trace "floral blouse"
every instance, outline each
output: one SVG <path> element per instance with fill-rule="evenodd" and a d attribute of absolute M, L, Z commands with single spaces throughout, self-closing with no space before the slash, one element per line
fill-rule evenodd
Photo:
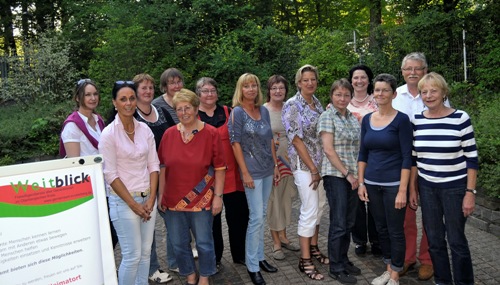
<path fill-rule="evenodd" d="M 319 137 L 317 133 L 317 125 L 320 115 L 324 110 L 319 100 L 313 95 L 314 108 L 310 108 L 305 100 L 298 91 L 297 94 L 288 100 L 284 105 L 282 111 L 282 119 L 286 132 L 288 140 L 288 154 L 290 159 L 292 171 L 299 170 L 311 171 L 301 159 L 292 143 L 295 136 L 301 139 L 305 145 L 311 158 L 318 169 L 321 169 L 322 151 Z"/>

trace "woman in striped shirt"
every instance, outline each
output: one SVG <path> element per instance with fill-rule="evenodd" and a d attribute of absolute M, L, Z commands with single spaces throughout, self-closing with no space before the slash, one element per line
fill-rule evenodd
<path fill-rule="evenodd" d="M 413 156 L 417 166 L 412 167 L 410 189 L 410 202 L 415 208 L 417 204 L 417 191 L 420 196 L 422 209 L 423 223 L 428 237 L 430 254 L 435 270 L 435 284 L 462 284 L 474 284 L 473 270 L 470 252 L 465 234 L 465 223 L 467 218 L 474 210 L 476 189 L 475 191 L 478 163 L 478 156 L 473 129 L 469 116 L 466 112 L 445 106 L 445 102 L 449 91 L 447 84 L 443 77 L 437 73 L 431 72 L 423 77 L 417 85 L 424 103 L 428 109 L 412 117 L 414 141 Z M 447 242 L 450 246 L 453 270 L 450 270 L 450 262 L 448 257 Z"/>

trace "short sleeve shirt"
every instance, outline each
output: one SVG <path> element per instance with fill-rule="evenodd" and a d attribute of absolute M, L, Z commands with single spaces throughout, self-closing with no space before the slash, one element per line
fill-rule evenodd
<path fill-rule="evenodd" d="M 324 112 L 320 117 L 318 125 L 318 136 L 321 132 L 332 133 L 334 136 L 334 146 L 335 151 L 344 165 L 346 166 L 350 173 L 357 173 L 357 162 L 360 140 L 360 126 L 356 117 L 348 110 L 346 110 L 346 116 L 342 116 L 340 112 L 332 106 Z M 328 175 L 338 177 L 344 177 L 344 175 L 330 163 L 329 159 L 325 157 L 322 163 L 322 175 Z"/>

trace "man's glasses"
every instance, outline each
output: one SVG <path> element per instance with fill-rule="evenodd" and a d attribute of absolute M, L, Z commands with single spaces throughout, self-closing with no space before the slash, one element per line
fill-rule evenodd
<path fill-rule="evenodd" d="M 422 71 L 426 68 L 424 67 L 410 67 L 406 68 L 402 68 L 402 70 L 406 72 L 411 72 Z"/>

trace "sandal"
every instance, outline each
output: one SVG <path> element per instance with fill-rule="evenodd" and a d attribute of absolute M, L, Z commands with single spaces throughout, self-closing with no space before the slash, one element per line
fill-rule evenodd
<path fill-rule="evenodd" d="M 323 254 L 321 252 L 318 247 L 318 245 L 310 245 L 310 252 L 311 256 L 315 258 L 321 263 L 327 265 L 330 263 L 329 260 L 329 258 Z"/>
<path fill-rule="evenodd" d="M 313 263 L 311 258 L 308 259 L 300 258 L 299 263 L 299 270 L 307 275 L 310 279 L 317 280 L 323 280 L 324 276 L 318 271 Z"/>

